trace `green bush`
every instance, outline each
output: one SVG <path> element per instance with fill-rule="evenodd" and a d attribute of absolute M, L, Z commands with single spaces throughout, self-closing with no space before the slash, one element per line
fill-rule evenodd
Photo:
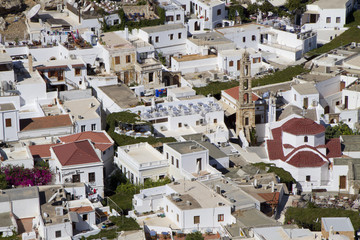
<path fill-rule="evenodd" d="M 346 124 L 342 122 L 338 123 L 340 124 L 333 126 L 335 127 L 327 126 L 325 132 L 325 136 L 326 140 L 328 140 L 332 138 L 339 138 L 341 134 L 342 135 L 355 135 L 359 133 L 355 131 L 354 131 Z"/>
<path fill-rule="evenodd" d="M 186 240 L 204 240 L 204 237 L 203 237 L 201 232 L 197 231 L 198 232 L 191 233 L 186 235 Z"/>
<path fill-rule="evenodd" d="M 113 216 L 109 218 L 111 222 L 115 224 L 117 227 L 117 231 L 126 231 L 139 230 L 141 229 L 139 225 L 136 221 L 136 220 L 132 218 L 128 218 L 124 216 L 116 217 Z"/>
<path fill-rule="evenodd" d="M 355 212 L 350 210 L 337 209 L 333 208 L 295 208 L 291 207 L 287 209 L 285 216 L 285 222 L 290 222 L 294 221 L 299 227 L 308 228 L 312 231 L 321 231 L 321 217 L 349 217 L 353 225 L 354 229 L 360 229 L 360 219 L 359 212 Z"/>
<path fill-rule="evenodd" d="M 257 167 L 262 170 L 265 170 L 267 166 L 269 168 L 267 172 L 269 173 L 273 173 L 272 172 L 277 175 L 280 179 L 280 182 L 289 185 L 293 183 L 296 183 L 296 180 L 292 177 L 291 173 L 287 171 L 282 168 L 277 167 L 272 164 L 271 164 L 260 162 L 261 163 L 256 163 L 252 164 L 252 165 Z"/>
<path fill-rule="evenodd" d="M 87 237 L 86 240 L 99 239 L 107 238 L 108 239 L 116 239 L 118 236 L 117 229 L 112 229 L 108 230 L 106 229 L 102 229 L 98 234 Z"/>

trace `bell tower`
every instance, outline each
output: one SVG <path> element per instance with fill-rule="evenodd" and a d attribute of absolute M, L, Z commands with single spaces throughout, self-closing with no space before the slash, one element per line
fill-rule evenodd
<path fill-rule="evenodd" d="M 249 143 L 251 142 L 250 134 L 253 128 L 255 128 L 255 104 L 252 99 L 252 90 L 251 65 L 249 53 L 245 51 L 242 56 L 240 68 L 239 93 L 239 100 L 237 104 L 236 119 L 236 133 L 239 137 L 239 135 L 242 130 L 246 138 Z"/>

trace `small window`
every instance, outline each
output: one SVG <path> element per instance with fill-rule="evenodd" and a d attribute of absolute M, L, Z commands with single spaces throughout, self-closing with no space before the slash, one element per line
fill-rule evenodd
<path fill-rule="evenodd" d="M 114 25 L 120 24 L 119 23 L 119 19 L 115 19 L 114 21 Z"/>
<path fill-rule="evenodd" d="M 61 229 L 60 231 L 56 231 L 55 234 L 55 238 L 61 238 Z"/>
<path fill-rule="evenodd" d="M 340 23 L 341 19 L 340 17 L 336 17 L 336 23 Z"/>
<path fill-rule="evenodd" d="M 75 68 L 75 76 L 81 76 L 81 69 L 79 68 Z"/>
<path fill-rule="evenodd" d="M 178 33 L 178 39 L 181 39 L 182 35 L 182 33 Z"/>
<path fill-rule="evenodd" d="M 254 35 L 252 35 L 252 41 L 256 41 L 256 36 Z"/>
<path fill-rule="evenodd" d="M 96 130 L 96 124 L 91 124 L 91 129 L 92 131 Z"/>
<path fill-rule="evenodd" d="M 85 125 L 81 125 L 81 132 L 85 132 L 86 130 L 86 126 Z"/>
<path fill-rule="evenodd" d="M 196 125 L 200 125 L 200 121 L 196 121 Z"/>
<path fill-rule="evenodd" d="M 159 36 L 156 36 L 155 38 L 155 42 L 159 42 Z"/>
<path fill-rule="evenodd" d="M 246 37 L 243 37 L 243 41 L 245 44 L 246 41 Z"/>
<path fill-rule="evenodd" d="M 130 55 L 126 55 L 126 63 L 130 63 L 131 61 L 131 56 Z"/>
<path fill-rule="evenodd" d="M 173 40 L 173 34 L 169 34 L 170 41 L 171 40 Z"/>
<path fill-rule="evenodd" d="M 116 65 L 120 64 L 120 56 L 116 56 L 115 59 L 115 63 Z"/>
<path fill-rule="evenodd" d="M 179 168 L 179 161 L 180 160 L 176 159 L 176 167 Z"/>
<path fill-rule="evenodd" d="M 309 182 L 311 181 L 311 176 L 309 175 L 306 176 L 306 181 Z"/>
<path fill-rule="evenodd" d="M 309 48 L 311 48 L 312 44 L 313 43 L 309 42 Z"/>
<path fill-rule="evenodd" d="M 229 67 L 232 67 L 233 65 L 233 61 L 229 61 Z"/>
<path fill-rule="evenodd" d="M 174 156 L 171 156 L 171 164 L 174 165 Z"/>
<path fill-rule="evenodd" d="M 176 15 L 176 19 L 177 21 L 181 20 L 181 15 L 179 14 Z"/>
<path fill-rule="evenodd" d="M 331 17 L 327 17 L 326 19 L 326 23 L 331 23 Z"/>
<path fill-rule="evenodd" d="M 82 217 L 83 221 L 87 221 L 88 219 L 88 214 L 84 214 Z"/>
<path fill-rule="evenodd" d="M 178 123 L 178 127 L 181 128 L 182 127 L 182 123 Z"/>
<path fill-rule="evenodd" d="M 177 214 L 177 222 L 179 222 L 179 214 Z"/>
<path fill-rule="evenodd" d="M 148 40 L 149 43 L 152 44 L 152 37 L 150 36 Z"/>
<path fill-rule="evenodd" d="M 296 94 L 294 94 L 294 101 L 296 101 L 297 97 L 296 99 Z"/>
<path fill-rule="evenodd" d="M 149 74 L 149 83 L 152 82 L 153 82 L 154 78 L 154 74 L 155 73 L 151 72 Z"/>
<path fill-rule="evenodd" d="M 88 174 L 89 180 L 89 182 L 95 182 L 95 172 L 92 172 Z"/>
<path fill-rule="evenodd" d="M 221 15 L 221 9 L 219 9 L 218 8 L 217 13 L 218 16 Z"/>
<path fill-rule="evenodd" d="M 194 216 L 194 224 L 200 224 L 200 216 Z"/>
<path fill-rule="evenodd" d="M 80 182 L 80 174 L 74 174 L 76 175 L 72 175 L 72 181 L 73 183 Z"/>
<path fill-rule="evenodd" d="M 217 123 L 217 119 L 214 119 L 213 122 L 215 125 Z"/>
<path fill-rule="evenodd" d="M 166 205 L 166 212 L 168 212 L 168 205 Z"/>
<path fill-rule="evenodd" d="M 11 118 L 7 118 L 6 120 L 5 118 L 6 127 L 11 127 L 12 125 L 12 123 Z"/>
<path fill-rule="evenodd" d="M 308 136 L 304 136 L 304 142 L 306 142 L 307 144 L 308 140 Z"/>
<path fill-rule="evenodd" d="M 169 159 L 169 153 L 166 153 L 166 159 Z"/>
<path fill-rule="evenodd" d="M 224 221 L 224 214 L 218 214 L 218 222 L 220 222 Z"/>

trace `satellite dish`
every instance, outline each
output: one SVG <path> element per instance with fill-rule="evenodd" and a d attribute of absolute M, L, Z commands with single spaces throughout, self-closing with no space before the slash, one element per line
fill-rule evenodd
<path fill-rule="evenodd" d="M 41 5 L 39 4 L 36 5 L 30 9 L 26 16 L 29 20 L 30 19 L 36 15 L 36 13 L 37 15 L 40 9 L 41 9 Z"/>

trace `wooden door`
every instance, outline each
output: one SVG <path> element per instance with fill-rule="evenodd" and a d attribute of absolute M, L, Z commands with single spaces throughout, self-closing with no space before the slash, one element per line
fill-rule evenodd
<path fill-rule="evenodd" d="M 346 176 L 340 176 L 340 189 L 346 189 Z"/>
<path fill-rule="evenodd" d="M 306 110 L 308 107 L 308 98 L 304 98 L 303 105 L 303 106 Z"/>

